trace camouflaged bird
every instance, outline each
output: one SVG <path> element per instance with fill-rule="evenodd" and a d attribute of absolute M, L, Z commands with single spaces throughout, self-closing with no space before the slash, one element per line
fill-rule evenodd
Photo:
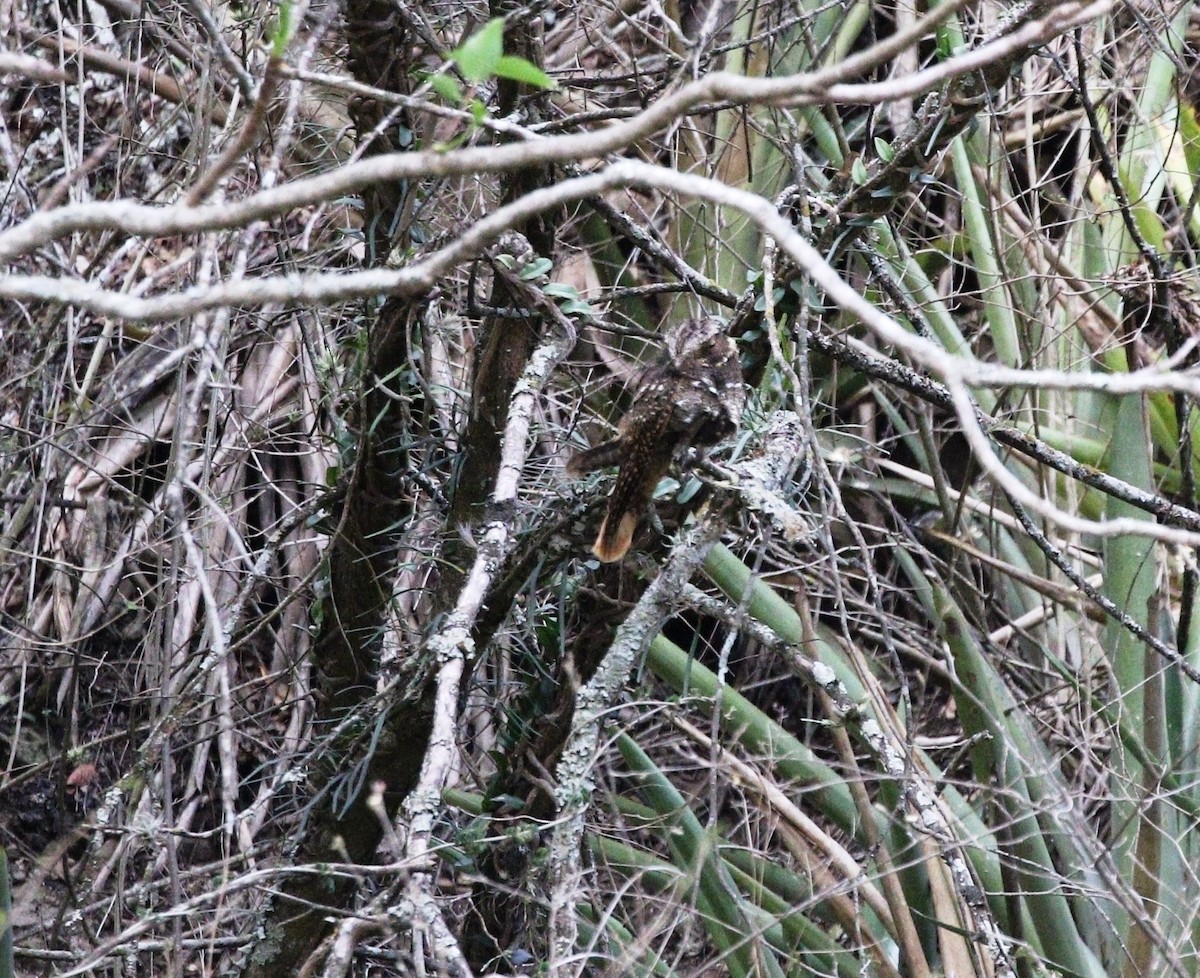
<path fill-rule="evenodd" d="M 745 402 L 738 352 L 720 319 L 712 316 L 684 321 L 667 335 L 662 354 L 642 373 L 632 405 L 622 418 L 614 439 L 575 455 L 567 465 L 568 475 L 577 476 L 609 465 L 620 465 L 619 474 L 608 499 L 606 514 L 592 550 L 597 558 L 607 563 L 621 559 L 629 549 L 638 523 L 673 458 L 687 448 L 714 444 L 737 429 Z"/>

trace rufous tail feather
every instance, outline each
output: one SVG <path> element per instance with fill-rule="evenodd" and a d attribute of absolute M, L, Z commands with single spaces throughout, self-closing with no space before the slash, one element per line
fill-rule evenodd
<path fill-rule="evenodd" d="M 611 562 L 621 559 L 629 549 L 637 526 L 653 495 L 653 491 L 666 469 L 667 459 L 648 458 L 643 454 L 635 454 L 625 459 L 607 503 L 606 514 L 592 551 L 602 562 Z"/>
<path fill-rule="evenodd" d="M 608 514 L 602 524 L 593 548 L 593 553 L 600 561 L 608 563 L 620 560 L 629 550 L 638 521 L 638 515 L 625 511 L 615 522 L 615 526 L 610 526 L 616 514 Z"/>

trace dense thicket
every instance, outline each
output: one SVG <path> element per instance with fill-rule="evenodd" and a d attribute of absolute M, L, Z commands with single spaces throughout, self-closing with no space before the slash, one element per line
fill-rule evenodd
<path fill-rule="evenodd" d="M 1137 975 L 1197 973 L 1200 665 L 1196 650 L 1196 257 L 1200 163 L 1194 5 L 1179 0 L 704 2 L 238 4 L 101 1 L 76 7 L 34 2 L 0 10 L 0 553 L 0 843 L 8 856 L 12 949 L 0 941 L 0 973 L 42 974 L 846 976 Z M 565 463 L 615 435 L 630 466 L 629 412 L 663 376 L 708 381 L 670 366 L 685 320 L 720 315 L 740 357 L 746 407 L 719 413 L 682 390 L 644 444 L 675 449 L 624 558 L 603 564 L 590 554 L 616 468 Z"/>

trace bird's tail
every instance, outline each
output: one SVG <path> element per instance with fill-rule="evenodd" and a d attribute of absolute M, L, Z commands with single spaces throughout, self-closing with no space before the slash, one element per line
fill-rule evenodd
<path fill-rule="evenodd" d="M 635 460 L 626 460 L 622 466 L 615 485 L 608 499 L 606 514 L 593 547 L 593 554 L 603 562 L 613 562 L 621 559 L 627 552 L 640 519 L 651 499 L 655 488 L 668 467 L 669 459 L 663 458 L 660 464 L 636 464 Z"/>
<path fill-rule="evenodd" d="M 607 563 L 618 561 L 625 555 L 632 543 L 633 536 L 640 515 L 627 511 L 619 513 L 607 513 L 592 549 L 595 556 L 601 561 Z"/>

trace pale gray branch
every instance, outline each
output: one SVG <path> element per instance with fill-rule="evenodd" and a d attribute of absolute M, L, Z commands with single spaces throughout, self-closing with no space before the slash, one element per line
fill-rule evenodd
<path fill-rule="evenodd" d="M 1000 38 L 904 78 L 878 83 L 846 83 L 839 80 L 866 66 L 851 58 L 824 69 L 778 78 L 750 78 L 723 72 L 712 73 L 651 104 L 642 114 L 597 132 L 564 135 L 499 146 L 479 146 L 448 152 L 393 153 L 358 161 L 338 170 L 262 192 L 238 202 L 195 208 L 180 204 L 157 208 L 126 200 L 76 205 L 34 215 L 19 225 L 0 234 L 0 261 L 10 260 L 51 241 L 79 231 L 100 230 L 159 236 L 235 228 L 358 192 L 371 184 L 457 175 L 507 172 L 539 164 L 577 162 L 620 152 L 702 106 L 714 104 L 795 106 L 829 103 L 875 104 L 918 96 L 951 79 L 970 73 L 1026 47 L 1038 45 L 1110 9 L 1113 0 L 1068 3 Z"/>

